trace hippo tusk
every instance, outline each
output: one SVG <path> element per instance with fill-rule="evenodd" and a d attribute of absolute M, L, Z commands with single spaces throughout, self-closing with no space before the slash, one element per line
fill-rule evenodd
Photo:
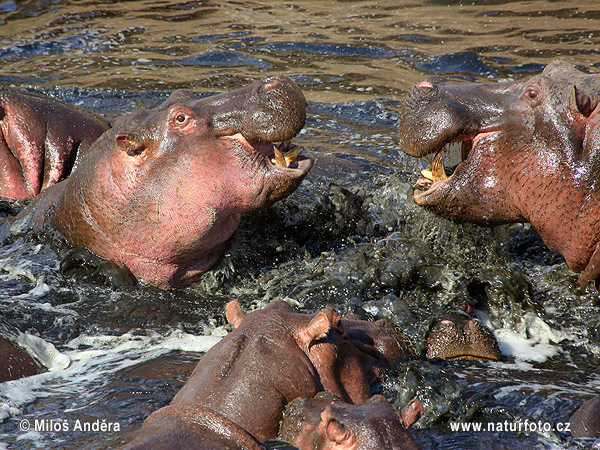
<path fill-rule="evenodd" d="M 304 149 L 303 147 L 295 147 L 284 154 L 282 150 L 290 147 L 288 140 L 286 146 L 286 143 L 282 143 L 281 146 L 274 145 L 274 155 L 275 165 L 282 167 L 289 167 L 290 164 L 295 161 L 298 156 Z"/>
<path fill-rule="evenodd" d="M 289 164 L 295 161 L 298 156 L 304 149 L 305 148 L 301 147 L 298 146 L 286 153 L 284 155 L 287 164 L 289 167 Z"/>
<path fill-rule="evenodd" d="M 288 165 L 284 156 L 282 152 L 278 147 L 279 146 L 275 145 L 272 147 L 274 148 L 275 164 L 278 166 L 283 167 L 287 167 Z"/>
<path fill-rule="evenodd" d="M 431 164 L 427 170 L 424 170 L 420 173 L 426 178 L 434 182 L 442 180 L 448 178 L 444 165 L 442 153 L 441 149 L 435 156 Z"/>

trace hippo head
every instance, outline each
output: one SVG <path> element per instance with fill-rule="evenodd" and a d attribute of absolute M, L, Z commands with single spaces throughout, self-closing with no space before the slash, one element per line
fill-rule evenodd
<path fill-rule="evenodd" d="M 290 140 L 302 129 L 305 119 L 306 101 L 298 86 L 287 77 L 270 76 L 243 89 L 199 100 L 189 91 L 177 91 L 156 109 L 138 111 L 116 121 L 113 128 L 103 135 L 81 161 L 56 205 L 52 222 L 71 244 L 86 247 L 96 254 L 128 267 L 138 279 L 164 288 L 191 282 L 216 262 L 239 223 L 242 213 L 270 205 L 292 193 L 310 170 L 314 160 L 305 152 L 291 147 Z"/>
<path fill-rule="evenodd" d="M 564 62 L 553 62 L 540 74 L 526 81 L 483 84 L 451 82 L 435 77 L 419 84 L 407 94 L 400 120 L 400 132 L 404 152 L 417 157 L 435 154 L 430 168 L 418 182 L 414 195 L 415 202 L 449 218 L 486 225 L 526 221 L 530 222 L 551 249 L 560 252 L 574 271 L 584 271 L 579 282 L 599 278 L 600 268 L 592 257 L 600 238 L 600 187 L 597 182 L 600 171 L 600 133 L 598 107 L 600 96 L 600 75 L 585 75 Z M 462 145 L 462 159 L 452 172 L 443 167 L 442 153 L 451 142 Z"/>
<path fill-rule="evenodd" d="M 377 377 L 376 368 L 385 365 L 376 349 L 365 335 L 357 346 L 341 326 L 340 316 L 330 307 L 312 314 L 297 313 L 285 301 L 272 301 L 265 309 L 245 313 L 235 300 L 227 305 L 226 316 L 235 329 L 203 356 L 186 384 L 173 399 L 171 407 L 203 406 L 232 421 L 261 441 L 276 437 L 279 422 L 286 404 L 299 397 L 313 398 L 318 392 L 325 390 L 350 403 L 357 404 L 365 402 L 371 395 L 370 387 Z"/>
<path fill-rule="evenodd" d="M 448 313 L 433 323 L 426 336 L 426 343 L 425 356 L 429 358 L 440 358 L 453 359 L 457 358 L 470 359 L 499 360 L 501 355 L 497 341 L 489 329 L 476 320 L 466 314 L 454 313 Z"/>
<path fill-rule="evenodd" d="M 280 438 L 302 449 L 321 450 L 415 450 L 420 448 L 406 429 L 419 418 L 423 406 L 417 401 L 413 401 L 401 414 L 397 414 L 384 397 L 376 394 L 360 406 L 355 406 L 344 402 L 328 393 L 321 393 L 312 399 L 298 399 L 290 403 L 285 410 L 280 429 Z"/>
<path fill-rule="evenodd" d="M 354 404 L 360 404 L 371 396 L 370 386 L 379 379 L 380 369 L 385 366 L 402 351 L 402 342 L 395 337 L 393 328 L 376 325 L 370 327 L 366 321 L 355 320 L 348 322 L 345 328 L 341 317 L 331 306 L 311 315 L 297 313 L 284 301 L 275 301 L 263 310 L 246 315 L 235 301 L 227 306 L 227 320 L 243 332 L 247 329 L 258 330 L 257 320 L 268 334 L 279 332 L 279 326 L 274 325 L 265 327 L 265 320 L 282 322 L 286 329 L 292 329 L 292 334 L 280 332 L 280 340 L 289 355 L 299 351 L 307 357 L 315 371 L 318 382 L 324 390 Z M 384 341 L 387 348 L 382 349 Z M 288 342 L 284 344 L 284 335 Z M 395 346 L 389 341 L 396 341 Z"/>

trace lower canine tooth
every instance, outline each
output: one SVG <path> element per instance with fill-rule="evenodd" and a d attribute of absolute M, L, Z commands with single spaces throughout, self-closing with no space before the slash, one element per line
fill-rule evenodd
<path fill-rule="evenodd" d="M 432 177 L 430 179 L 435 182 L 441 180 L 448 178 L 445 169 L 441 150 L 435 156 L 431 164 L 431 173 Z"/>
<path fill-rule="evenodd" d="M 291 150 L 284 155 L 285 160 L 287 164 L 288 165 L 296 159 L 298 155 L 302 152 L 303 148 L 304 147 L 295 147 L 295 148 Z"/>
<path fill-rule="evenodd" d="M 288 166 L 286 160 L 286 159 L 280 149 L 276 146 L 274 146 L 274 149 L 275 163 L 277 166 L 286 167 Z"/>
<path fill-rule="evenodd" d="M 433 180 L 433 175 L 431 171 L 432 170 L 422 170 L 421 173 L 423 177 L 429 180 Z"/>

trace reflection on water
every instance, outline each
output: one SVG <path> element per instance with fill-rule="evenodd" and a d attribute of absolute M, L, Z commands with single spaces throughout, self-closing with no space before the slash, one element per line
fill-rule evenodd
<path fill-rule="evenodd" d="M 477 81 L 528 78 L 558 56 L 586 71 L 598 71 L 600 8 L 586 1 L 487 1 L 467 3 L 442 1 L 298 1 L 279 3 L 259 1 L 0 1 L 0 83 L 37 89 L 113 118 L 136 108 L 156 106 L 174 88 L 188 88 L 205 93 L 237 88 L 270 73 L 286 74 L 300 84 L 309 101 L 307 125 L 296 141 L 317 155 L 315 168 L 296 193 L 270 210 L 246 217 L 228 256 L 196 286 L 168 293 L 145 287 L 115 291 L 82 269 L 66 274 L 57 273 L 59 244 L 6 235 L 6 222 L 0 223 L 0 320 L 53 344 L 72 365 L 25 381 L 0 384 L 0 439 L 11 448 L 112 448 L 121 437 L 60 433 L 20 432 L 19 419 L 116 419 L 127 435 L 151 411 L 167 403 L 206 347 L 191 336 L 223 332 L 222 305 L 234 296 L 247 306 L 259 306 L 277 297 L 293 298 L 307 312 L 326 305 L 396 321 L 419 347 L 427 323 L 441 311 L 469 302 L 482 309 L 477 312 L 498 333 L 506 360 L 497 363 L 415 362 L 396 367 L 382 389 L 399 406 L 417 394 L 427 408 L 415 435 L 424 448 L 583 448 L 566 433 L 498 434 L 449 433 L 449 421 L 566 420 L 573 409 L 600 390 L 597 368 L 600 364 L 599 295 L 579 286 L 561 258 L 547 250 L 527 224 L 492 230 L 440 220 L 413 205 L 409 189 L 422 163 L 402 155 L 396 133 L 398 105 L 407 89 L 428 75 L 437 74 Z"/>
<path fill-rule="evenodd" d="M 141 1 L 122 2 L 73 1 L 5 2 L 0 4 L 2 77 L 5 81 L 26 82 L 48 86 L 110 87 L 131 90 L 190 88 L 197 90 L 215 90 L 237 87 L 266 73 L 285 73 L 298 79 L 309 94 L 309 100 L 346 101 L 376 97 L 397 97 L 426 73 L 443 73 L 477 77 L 512 78 L 538 70 L 551 59 L 561 57 L 584 67 L 596 66 L 600 40 L 595 21 L 600 17 L 600 10 L 590 2 L 502 1 L 469 2 L 411 1 L 378 2 L 374 1 L 296 1 L 283 4 L 257 1 Z"/>

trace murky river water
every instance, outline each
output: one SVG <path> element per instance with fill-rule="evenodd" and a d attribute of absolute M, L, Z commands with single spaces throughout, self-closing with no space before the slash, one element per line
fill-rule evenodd
<path fill-rule="evenodd" d="M 600 60 L 600 8 L 586 1 L 486 1 L 470 3 L 431 1 L 295 1 L 276 4 L 260 1 L 0 1 L 0 83 L 43 91 L 112 118 L 141 106 L 153 106 L 176 88 L 188 88 L 203 94 L 238 88 L 269 73 L 290 75 L 303 89 L 309 102 L 309 121 L 296 142 L 317 155 L 317 165 L 297 192 L 271 209 L 246 217 L 232 247 L 221 263 L 195 286 L 168 292 L 146 287 L 113 290 L 84 266 L 58 271 L 64 247 L 47 236 L 8 235 L 0 248 L 0 318 L 24 343 L 37 350 L 51 370 L 44 374 L 0 386 L 0 448 L 112 448 L 152 411 L 167 403 L 184 382 L 200 355 L 223 334 L 223 305 L 235 297 L 248 307 L 261 306 L 276 298 L 286 298 L 307 312 L 329 304 L 373 318 L 386 317 L 405 329 L 418 349 L 431 318 L 469 302 L 499 337 L 504 358 L 500 363 L 415 361 L 396 366 L 380 389 L 398 408 L 417 395 L 425 406 L 425 414 L 413 431 L 424 449 L 514 449 L 589 448 L 600 444 L 558 432 L 452 431 L 452 423 L 497 423 L 521 419 L 552 424 L 563 423 L 583 400 L 600 392 L 599 293 L 580 287 L 560 256 L 550 253 L 527 224 L 490 229 L 452 224 L 414 206 L 410 189 L 423 163 L 403 156 L 396 136 L 398 102 L 412 85 L 433 73 L 476 81 L 518 79 L 530 76 L 558 56 L 586 71 L 597 71 Z M 122 432 L 74 431 L 75 421 L 118 423 Z M 67 423 L 69 431 L 20 430 L 21 420 Z M 6 237 L 5 218 L 0 228 Z"/>

